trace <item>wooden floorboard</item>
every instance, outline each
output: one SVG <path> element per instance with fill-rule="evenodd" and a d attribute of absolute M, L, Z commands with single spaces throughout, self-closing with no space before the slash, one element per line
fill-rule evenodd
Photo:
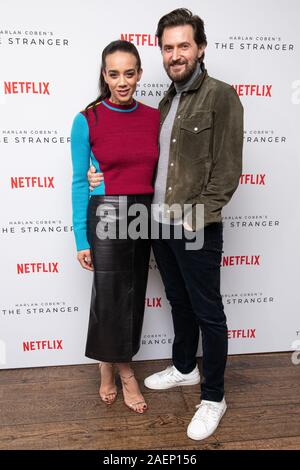
<path fill-rule="evenodd" d="M 226 372 L 226 396 L 228 410 L 215 434 L 204 441 L 196 442 L 186 437 L 186 428 L 195 411 L 195 405 L 199 403 L 199 386 L 182 387 L 166 391 L 152 391 L 141 387 L 150 408 L 145 415 L 136 415 L 124 405 L 120 389 L 116 403 L 110 407 L 105 406 L 98 397 L 99 378 L 96 364 L 87 365 L 0 370 L 0 449 L 150 449 L 154 450 L 179 449 L 207 449 L 211 450 L 254 449 L 300 449 L 300 366 L 292 365 L 290 352 L 254 355 L 230 356 Z M 135 363 L 136 376 L 141 380 L 146 376 L 165 367 L 170 361 L 155 360 Z"/>

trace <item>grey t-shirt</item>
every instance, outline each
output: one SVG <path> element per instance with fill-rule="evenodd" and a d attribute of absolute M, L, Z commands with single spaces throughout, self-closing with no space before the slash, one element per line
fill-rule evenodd
<path fill-rule="evenodd" d="M 163 223 L 170 223 L 169 218 L 164 216 L 163 207 L 165 199 L 167 175 L 168 174 L 169 158 L 171 139 L 173 126 L 181 96 L 181 94 L 189 88 L 196 78 L 202 71 L 199 62 L 192 76 L 189 81 L 182 85 L 174 83 L 176 94 L 172 101 L 170 109 L 161 128 L 159 144 L 160 144 L 160 152 L 158 164 L 157 173 L 154 190 L 153 203 L 157 205 L 157 209 L 155 212 L 157 218 Z M 181 218 L 179 222 L 181 224 Z"/>

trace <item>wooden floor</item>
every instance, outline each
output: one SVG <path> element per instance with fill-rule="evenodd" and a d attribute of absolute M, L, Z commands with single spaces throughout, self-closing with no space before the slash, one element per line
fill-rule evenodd
<path fill-rule="evenodd" d="M 228 409 L 216 433 L 206 440 L 199 442 L 190 440 L 186 435 L 186 428 L 195 411 L 195 405 L 199 403 L 199 386 L 183 387 L 166 391 L 142 390 L 150 408 L 145 415 L 137 415 L 123 405 L 121 392 L 113 406 L 107 408 L 98 397 L 99 378 L 96 365 L 85 365 L 6 370 L 0 371 L 0 449 L 158 449 L 300 449 L 300 365 L 296 366 L 291 363 L 291 353 L 233 356 L 229 357 L 226 375 L 226 397 Z M 170 361 L 155 361 L 139 362 L 135 364 L 136 376 L 140 379 L 165 367 Z"/>

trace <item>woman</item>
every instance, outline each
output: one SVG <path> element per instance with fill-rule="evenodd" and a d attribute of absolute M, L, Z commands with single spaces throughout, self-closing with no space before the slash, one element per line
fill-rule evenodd
<path fill-rule="evenodd" d="M 100 78 L 100 96 L 75 117 L 71 134 L 73 173 L 72 191 L 73 223 L 79 262 L 83 268 L 94 271 L 89 324 L 85 356 L 100 361 L 101 383 L 99 393 L 102 400 L 107 404 L 112 404 L 116 398 L 115 369 L 119 370 L 125 404 L 135 412 L 142 413 L 148 409 L 130 365 L 132 358 L 139 351 L 150 254 L 150 239 L 121 237 L 120 228 L 124 220 L 124 214 L 133 204 L 140 203 L 147 207 L 149 216 L 152 197 L 154 173 L 158 158 L 159 111 L 133 100 L 133 95 L 142 74 L 141 61 L 136 46 L 126 41 L 117 40 L 109 44 L 103 51 Z M 90 193 L 86 174 L 91 162 L 104 176 L 104 181 Z M 110 230 L 112 226 L 116 237 L 111 236 Z M 128 217 L 127 226 L 132 221 L 132 217 Z"/>

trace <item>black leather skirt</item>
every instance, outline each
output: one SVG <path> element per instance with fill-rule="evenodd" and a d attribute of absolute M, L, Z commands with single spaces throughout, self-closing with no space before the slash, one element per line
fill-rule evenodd
<path fill-rule="evenodd" d="M 129 195 L 124 202 L 124 196 L 91 196 L 88 208 L 88 225 L 87 230 L 91 251 L 91 256 L 94 268 L 94 274 L 91 299 L 90 314 L 85 355 L 90 358 L 101 361 L 110 362 L 130 362 L 139 349 L 144 313 L 145 299 L 148 275 L 151 239 L 148 235 L 146 239 L 141 238 L 133 239 L 129 237 L 124 238 L 124 230 L 133 220 L 134 216 L 126 216 L 127 221 L 123 218 L 132 204 L 144 204 L 150 214 L 152 195 Z M 106 231 L 107 238 L 103 235 Z"/>

